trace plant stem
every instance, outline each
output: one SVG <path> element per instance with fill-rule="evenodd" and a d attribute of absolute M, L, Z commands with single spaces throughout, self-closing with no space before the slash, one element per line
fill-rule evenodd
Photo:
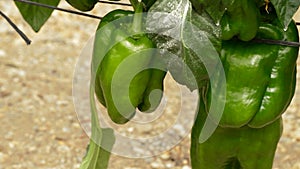
<path fill-rule="evenodd" d="M 134 33 L 138 33 L 141 32 L 142 28 L 142 22 L 143 16 L 142 18 L 143 14 L 142 16 L 143 8 L 143 3 L 139 1 L 136 1 L 135 4 L 133 4 L 135 10 L 135 14 L 134 15 L 132 28 Z M 132 1 L 134 0 L 130 0 Z"/>

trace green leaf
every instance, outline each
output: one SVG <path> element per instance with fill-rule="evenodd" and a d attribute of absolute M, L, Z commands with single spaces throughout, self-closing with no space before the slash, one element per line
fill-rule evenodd
<path fill-rule="evenodd" d="M 51 15 L 53 11 L 53 9 L 49 9 L 47 8 L 21 2 L 16 2 L 15 0 L 15 3 L 20 12 L 24 19 L 32 28 L 35 32 L 38 32 Z M 57 7 L 56 6 L 59 4 L 60 0 L 31 0 L 31 1 L 49 5 Z"/>
<path fill-rule="evenodd" d="M 207 69 L 216 66 L 215 58 L 219 59 L 218 53 L 216 51 L 220 51 L 220 29 L 208 15 L 205 11 L 200 15 L 193 10 L 191 3 L 187 0 L 176 0 L 172 1 L 166 0 L 159 0 L 150 8 L 147 21 L 147 29 L 151 32 L 158 32 L 151 37 L 156 43 L 158 48 L 176 55 L 182 59 L 175 59 L 167 53 L 162 54 L 165 59 L 172 77 L 179 83 L 187 86 L 190 90 L 194 90 L 203 86 L 206 85 L 209 79 Z M 201 53 L 201 57 L 195 53 Z M 193 50 L 189 48 L 193 46 Z M 156 24 L 161 23 L 163 24 Z"/>
<path fill-rule="evenodd" d="M 98 0 L 66 0 L 67 2 L 68 3 L 73 7 L 76 9 L 77 9 L 84 12 L 89 11 L 91 11 L 94 7 L 96 3 L 97 5 Z"/>
<path fill-rule="evenodd" d="M 204 11 L 207 12 L 214 21 L 216 23 L 220 23 L 220 21 L 222 17 L 225 12 L 225 7 L 222 1 L 223 0 L 213 0 L 215 1 L 209 0 L 190 0 L 196 10 L 199 14 L 203 13 Z"/>
<path fill-rule="evenodd" d="M 300 4 L 300 0 L 270 0 L 274 7 L 281 23 L 284 27 L 285 28 L 287 28 L 292 19 L 292 18 L 298 9 Z"/>

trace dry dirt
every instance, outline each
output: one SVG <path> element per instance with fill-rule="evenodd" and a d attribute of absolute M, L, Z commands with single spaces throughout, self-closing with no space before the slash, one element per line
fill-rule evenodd
<path fill-rule="evenodd" d="M 89 139 L 81 127 L 74 109 L 72 97 L 72 82 L 75 65 L 83 47 L 95 31 L 98 24 L 97 20 L 55 11 L 52 16 L 38 34 L 34 33 L 24 21 L 11 0 L 1 0 L 0 5 L 0 10 L 7 14 L 33 41 L 31 45 L 27 46 L 6 22 L 3 18 L 0 18 L 0 130 L 0 169 L 27 169 L 31 168 L 46 169 L 74 169 L 79 167 L 82 158 L 85 153 L 85 149 Z M 294 99 L 284 116 L 284 132 L 278 147 L 275 159 L 274 169 L 300 169 L 300 85 L 298 85 Z M 156 168 L 189 169 L 189 137 L 186 137 L 180 144 L 169 151 L 155 157 L 143 159 L 131 159 L 112 155 L 109 168 L 116 169 L 147 169 Z M 98 4 L 93 14 L 101 16 L 114 8 L 120 7 Z M 59 7 L 70 8 L 66 3 L 61 3 Z M 300 15 L 294 18 L 300 21 Z M 298 83 L 300 78 L 298 75 Z"/>

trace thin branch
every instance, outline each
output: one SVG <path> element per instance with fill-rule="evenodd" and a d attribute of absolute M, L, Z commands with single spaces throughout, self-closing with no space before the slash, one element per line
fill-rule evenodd
<path fill-rule="evenodd" d="M 259 43 L 269 44 L 280 45 L 285 46 L 296 47 L 300 47 L 300 43 L 299 42 L 295 42 L 285 41 L 280 40 L 264 39 L 260 39 L 256 38 L 252 40 L 252 42 Z"/>
<path fill-rule="evenodd" d="M 133 6 L 131 4 L 119 2 L 109 1 L 98 0 L 100 1 L 97 2 L 102 3 L 114 5 L 118 5 L 127 6 Z"/>
<path fill-rule="evenodd" d="M 96 19 L 101 19 L 104 17 L 101 17 L 85 13 L 72 10 L 65 9 L 53 6 L 40 3 L 28 0 L 13 0 L 16 1 L 29 4 L 47 8 L 53 9 L 69 13 L 79 15 L 88 17 Z M 298 42 L 293 42 L 277 40 L 267 39 L 253 39 L 252 41 L 256 43 L 260 43 L 271 44 L 287 46 L 296 47 L 300 47 L 300 43 Z M 0 13 L 12 26 L 20 35 L 26 42 L 28 44 L 30 44 L 31 41 L 25 36 L 25 34 L 20 31 L 16 26 L 16 25 L 11 22 L 11 20 L 0 11 L 2 13 Z M 124 3 L 118 2 L 111 2 L 107 1 L 99 0 L 99 3 L 105 3 L 114 5 L 118 5 L 131 6 L 131 4 Z M 296 22 L 296 25 L 300 25 L 300 22 Z"/>
<path fill-rule="evenodd" d="M 47 8 L 54 9 L 56 10 L 65 12 L 78 15 L 84 16 L 96 19 L 102 19 L 102 17 L 97 16 L 85 13 L 72 10 L 65 9 L 49 5 L 36 2 L 27 0 L 13 0 L 15 1 L 23 3 L 25 3 L 38 6 Z"/>
<path fill-rule="evenodd" d="M 8 16 L 7 16 L 1 11 L 0 10 L 0 14 L 13 28 L 22 38 L 26 43 L 28 45 L 30 45 L 31 41 L 17 26 L 10 20 Z"/>

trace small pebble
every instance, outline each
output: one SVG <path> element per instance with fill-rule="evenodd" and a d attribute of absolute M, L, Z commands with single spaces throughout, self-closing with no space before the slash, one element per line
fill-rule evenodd
<path fill-rule="evenodd" d="M 183 126 L 178 124 L 177 124 L 172 127 L 175 129 L 176 129 L 179 135 L 184 135 L 185 134 L 185 130 Z"/>
<path fill-rule="evenodd" d="M 132 132 L 134 131 L 134 128 L 132 127 L 130 127 L 126 130 L 131 133 Z"/>
<path fill-rule="evenodd" d="M 188 160 L 184 159 L 186 160 L 183 160 L 183 164 L 188 164 Z"/>
<path fill-rule="evenodd" d="M 175 164 L 172 162 L 167 162 L 165 166 L 167 167 L 165 168 L 174 168 Z"/>
<path fill-rule="evenodd" d="M 14 133 L 10 131 L 9 132 L 8 131 L 6 135 L 4 135 L 4 137 L 5 139 L 10 140 L 13 138 Z"/>
<path fill-rule="evenodd" d="M 6 56 L 6 52 L 5 51 L 0 49 L 0 58 L 3 57 L 5 57 Z"/>
<path fill-rule="evenodd" d="M 65 145 L 61 145 L 59 146 L 58 146 L 57 150 L 60 152 L 69 152 L 70 150 L 71 149 L 67 146 Z"/>
<path fill-rule="evenodd" d="M 162 163 L 158 162 L 152 162 L 151 165 L 151 167 L 155 169 L 158 168 L 164 168 L 164 165 Z"/>
<path fill-rule="evenodd" d="M 144 133 L 148 133 L 152 130 L 153 126 L 150 124 L 146 124 L 144 125 L 140 128 L 139 129 L 140 131 Z"/>
<path fill-rule="evenodd" d="M 8 156 L 1 152 L 0 153 L 0 163 L 3 163 L 8 157 Z"/>
<path fill-rule="evenodd" d="M 163 153 L 160 157 L 162 158 L 160 159 L 167 160 L 170 158 L 170 153 L 168 152 Z"/>
<path fill-rule="evenodd" d="M 66 133 L 70 131 L 71 130 L 67 127 L 63 127 L 62 130 L 65 134 Z"/>
<path fill-rule="evenodd" d="M 183 169 L 191 169 L 191 167 L 186 165 L 181 168 Z"/>
<path fill-rule="evenodd" d="M 66 106 L 70 103 L 68 101 L 64 100 L 58 100 L 57 102 L 56 100 L 56 105 L 61 106 Z"/>
<path fill-rule="evenodd" d="M 159 168 L 160 165 L 156 162 L 152 162 L 151 165 L 152 168 Z"/>

